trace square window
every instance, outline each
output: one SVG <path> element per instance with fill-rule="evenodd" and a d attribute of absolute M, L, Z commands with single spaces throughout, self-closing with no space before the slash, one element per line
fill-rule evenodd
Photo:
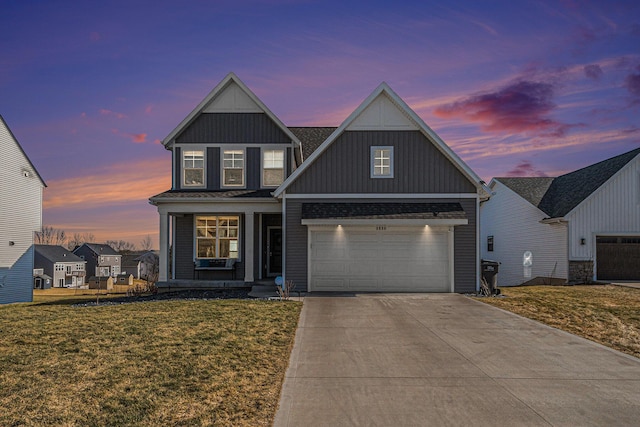
<path fill-rule="evenodd" d="M 238 258 L 239 216 L 198 216 L 196 219 L 196 258 L 200 259 L 215 258 Z"/>
<path fill-rule="evenodd" d="M 387 146 L 383 147 L 371 146 L 371 178 L 393 178 L 394 169 L 393 166 L 393 147 Z"/>

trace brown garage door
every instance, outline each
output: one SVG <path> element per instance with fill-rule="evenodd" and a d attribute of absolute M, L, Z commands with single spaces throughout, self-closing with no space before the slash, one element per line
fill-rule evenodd
<path fill-rule="evenodd" d="M 623 237 L 615 236 L 598 236 L 596 239 L 596 252 L 597 274 L 598 280 L 640 280 L 640 236 L 627 236 Z"/>

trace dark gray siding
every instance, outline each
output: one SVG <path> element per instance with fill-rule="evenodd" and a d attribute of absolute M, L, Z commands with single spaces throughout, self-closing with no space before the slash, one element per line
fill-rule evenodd
<path fill-rule="evenodd" d="M 247 189 L 260 189 L 261 181 L 261 152 L 260 148 L 256 147 L 251 147 L 246 149 L 246 183 Z"/>
<path fill-rule="evenodd" d="M 418 131 L 349 131 L 343 133 L 286 191 L 291 194 L 322 193 L 476 193 L 476 188 L 428 139 Z M 370 179 L 370 146 L 394 146 L 394 178 L 384 179 Z"/>
<path fill-rule="evenodd" d="M 476 215 L 477 203 L 476 199 L 467 199 L 341 199 L 340 202 L 349 203 L 370 202 L 374 201 L 379 203 L 390 202 L 396 203 L 401 202 L 459 202 L 464 209 L 468 219 L 468 225 L 456 226 L 454 230 L 454 291 L 459 293 L 474 292 L 476 287 L 477 258 L 478 258 L 476 242 Z M 286 199 L 286 279 L 293 280 L 296 285 L 296 289 L 303 291 L 307 289 L 308 239 L 307 226 L 301 225 L 301 212 L 303 203 L 312 202 L 326 202 L 326 199 Z"/>
<path fill-rule="evenodd" d="M 185 215 L 176 217 L 176 230 L 174 239 L 175 255 L 175 273 L 174 277 L 177 279 L 194 279 L 194 255 L 193 257 L 194 238 L 193 234 L 194 230 L 194 215 Z"/>
<path fill-rule="evenodd" d="M 173 173 L 174 171 L 173 182 L 173 189 L 181 189 L 181 184 L 182 180 L 181 173 L 182 169 L 181 158 L 182 160 L 181 147 L 175 147 L 174 152 L 174 156 L 173 160 L 174 162 L 174 166 Z"/>
<path fill-rule="evenodd" d="M 219 189 L 221 184 L 220 161 L 220 148 L 216 147 L 209 147 L 207 150 L 206 164 L 207 188 L 210 189 Z"/>
<path fill-rule="evenodd" d="M 243 143 L 287 143 L 291 141 L 283 131 L 264 113 L 202 113 L 185 129 L 177 136 L 176 143 L 230 143 L 234 144 Z"/>

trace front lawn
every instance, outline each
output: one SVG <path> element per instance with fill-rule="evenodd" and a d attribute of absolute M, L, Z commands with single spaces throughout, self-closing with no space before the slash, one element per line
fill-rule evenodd
<path fill-rule="evenodd" d="M 640 289 L 629 288 L 610 286 L 533 286 L 500 288 L 505 298 L 477 298 L 481 301 L 586 338 L 634 356 L 640 357 Z"/>
<path fill-rule="evenodd" d="M 301 307 L 301 303 L 248 300 L 174 300 L 102 306 L 74 307 L 65 302 L 57 303 L 49 298 L 45 301 L 0 307 L 0 425 L 137 426 L 272 425 Z"/>

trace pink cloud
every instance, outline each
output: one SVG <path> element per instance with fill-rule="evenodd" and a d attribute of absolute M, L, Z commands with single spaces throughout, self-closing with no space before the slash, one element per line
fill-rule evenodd
<path fill-rule="evenodd" d="M 507 132 L 516 133 L 527 132 L 538 135 L 557 136 L 563 136 L 570 126 L 553 120 L 549 116 L 556 106 L 552 101 L 554 94 L 554 86 L 548 83 L 520 80 L 512 83 L 496 91 L 478 94 L 437 107 L 434 111 L 434 115 L 441 118 L 461 118 L 469 122 L 480 123 L 482 130 L 486 132 Z"/>
<path fill-rule="evenodd" d="M 171 187 L 170 166 L 170 161 L 164 158 L 124 163 L 118 163 L 101 169 L 94 173 L 55 180 L 47 180 L 48 187 L 44 193 L 43 202 L 44 209 L 58 209 L 70 210 L 74 208 L 90 206 L 94 207 L 110 205 L 120 205 L 148 199 L 152 195 L 160 193 Z"/>
<path fill-rule="evenodd" d="M 604 73 L 601 67 L 597 64 L 592 64 L 584 66 L 584 68 L 585 76 L 590 79 L 595 80 L 600 80 L 604 74 Z"/>
<path fill-rule="evenodd" d="M 508 171 L 506 175 L 509 177 L 521 177 L 548 176 L 541 170 L 536 168 L 531 161 L 526 160 L 522 160 L 512 169 Z"/>
<path fill-rule="evenodd" d="M 640 65 L 637 69 L 639 73 L 631 73 L 625 78 L 624 85 L 631 94 L 637 97 L 640 97 Z"/>
<path fill-rule="evenodd" d="M 145 143 L 148 135 L 145 133 L 140 133 L 134 134 L 130 133 L 122 132 L 115 128 L 111 130 L 113 134 L 131 139 L 132 142 L 137 144 L 144 143 Z"/>

